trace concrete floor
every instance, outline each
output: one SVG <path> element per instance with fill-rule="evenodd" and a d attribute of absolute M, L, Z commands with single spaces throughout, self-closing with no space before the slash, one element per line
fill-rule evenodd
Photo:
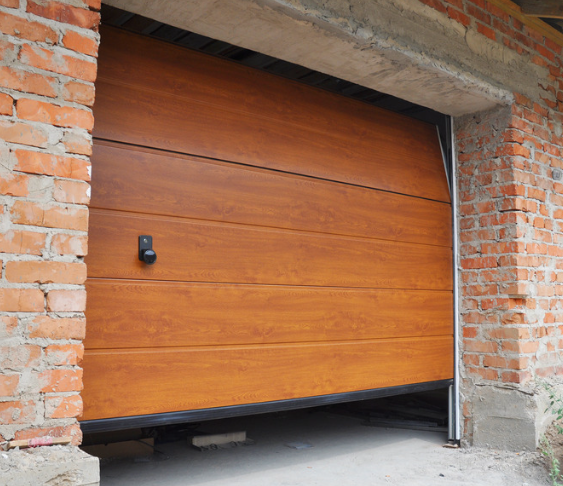
<path fill-rule="evenodd" d="M 486 450 L 467 449 L 455 450 L 443 448 L 446 438 L 444 433 L 370 427 L 362 425 L 359 419 L 321 411 L 311 412 L 302 411 L 298 413 L 253 416 L 205 423 L 198 430 L 208 433 L 221 433 L 246 429 L 248 437 L 257 442 L 250 446 L 201 452 L 190 447 L 185 439 L 157 445 L 158 452 L 149 457 L 102 462 L 101 486 L 171 486 L 206 485 L 282 486 L 305 485 L 310 486 L 405 485 L 412 486 L 459 485 L 488 486 L 544 486 L 550 484 L 544 467 L 537 454 L 527 453 L 517 454 Z M 293 449 L 284 444 L 295 442 L 308 443 L 313 447 L 302 449 Z"/>

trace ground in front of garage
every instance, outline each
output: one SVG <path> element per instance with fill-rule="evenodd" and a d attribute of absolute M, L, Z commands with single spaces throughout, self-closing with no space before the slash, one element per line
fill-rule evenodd
<path fill-rule="evenodd" d="M 197 433 L 221 433 L 243 430 L 256 442 L 252 445 L 200 452 L 189 444 L 185 436 L 193 435 L 193 428 L 176 427 L 157 439 L 154 454 L 125 459 L 102 460 L 101 486 L 190 486 L 194 485 L 217 486 L 221 485 L 238 486 L 347 486 L 390 485 L 423 486 L 543 486 L 551 484 L 541 454 L 526 452 L 519 453 L 477 449 L 448 449 L 443 447 L 447 439 L 445 432 L 436 432 L 367 426 L 357 417 L 338 413 L 325 409 L 313 409 L 295 412 L 260 415 L 201 423 Z"/>

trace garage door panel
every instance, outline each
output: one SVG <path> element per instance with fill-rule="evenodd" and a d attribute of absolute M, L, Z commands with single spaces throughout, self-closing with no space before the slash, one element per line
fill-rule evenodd
<path fill-rule="evenodd" d="M 117 348 L 229 345 L 355 340 L 400 337 L 447 335 L 452 333 L 452 293 L 431 291 L 331 289 L 294 287 L 172 283 L 89 279 L 87 283 L 88 301 L 88 332 L 84 345 L 89 349 L 107 348 L 108 343 Z"/>
<path fill-rule="evenodd" d="M 453 375 L 453 337 L 447 336 L 438 338 L 424 338 L 314 344 L 212 348 L 142 350 L 87 351 L 84 360 L 84 381 L 88 384 L 83 393 L 85 405 L 83 419 L 150 414 L 157 409 L 161 412 L 191 410 L 331 394 L 447 379 Z"/>
<path fill-rule="evenodd" d="M 451 245 L 451 209 L 448 204 L 288 174 L 166 153 L 96 142 L 93 159 L 95 165 L 94 182 L 101 189 L 93 193 L 91 207 L 118 210 L 265 226 L 447 246 Z"/>
<path fill-rule="evenodd" d="M 100 138 L 259 166 L 400 193 L 449 202 L 449 194 L 440 156 L 425 164 L 419 154 L 404 153 L 411 144 L 408 130 L 402 130 L 408 138 L 399 146 L 387 135 L 365 129 L 344 140 L 334 133 L 318 134 L 308 127 L 296 127 L 276 119 L 259 118 L 215 107 L 211 110 L 199 103 L 162 93 L 99 81 L 96 105 L 100 114 L 96 116 L 95 135 Z M 417 164 L 408 163 L 414 156 Z M 437 131 L 431 135 L 437 141 Z"/>
<path fill-rule="evenodd" d="M 415 154 L 426 164 L 433 165 L 436 158 L 440 158 L 439 147 L 427 143 L 429 137 L 435 137 L 436 127 L 427 123 L 415 122 L 401 115 L 321 89 L 314 89 L 301 83 L 201 53 L 109 28 L 104 28 L 105 45 L 100 46 L 100 56 L 104 61 L 99 65 L 98 80 L 122 86 L 168 94 L 177 98 L 195 101 L 203 106 L 220 107 L 242 114 L 282 120 L 286 123 L 323 134 L 337 135 L 346 142 L 353 135 L 371 130 L 379 133 L 375 142 L 384 141 L 391 143 L 403 135 L 407 124 L 412 138 L 411 146 L 398 148 L 411 156 Z"/>
<path fill-rule="evenodd" d="M 451 250 L 441 247 L 308 233 L 216 223 L 204 223 L 160 217 L 148 217 L 96 210 L 92 210 L 90 216 L 91 233 L 89 254 L 87 260 L 89 277 L 96 277 L 203 282 L 247 283 L 281 285 L 451 290 Z M 153 246 L 158 256 L 157 264 L 149 267 L 138 259 L 138 237 L 141 233 L 153 236 Z M 111 242 L 111 251 L 107 250 L 103 242 Z"/>
<path fill-rule="evenodd" d="M 366 151 L 364 160 L 374 165 L 374 154 L 370 149 L 375 144 L 379 147 L 376 163 L 380 160 L 383 167 L 397 166 L 404 177 L 396 183 L 400 186 L 415 172 L 420 176 L 427 170 L 433 174 L 418 189 L 433 196 L 424 196 L 449 202 L 449 193 L 443 172 L 440 149 L 437 144 L 428 144 L 427 140 L 437 136 L 435 127 L 321 90 L 315 89 L 246 67 L 177 47 L 107 28 L 107 44 L 113 47 L 106 52 L 105 45 L 101 46 L 98 82 L 112 84 L 97 91 L 96 104 L 104 103 L 96 119 L 95 132 L 96 137 L 117 140 L 116 135 L 135 138 L 126 141 L 141 144 L 148 131 L 160 131 L 159 146 L 182 152 L 235 160 L 226 150 L 240 157 L 251 156 L 232 149 L 251 143 L 256 144 L 249 149 L 256 155 L 283 159 L 284 153 L 268 149 L 268 143 L 276 144 L 276 137 L 266 139 L 266 133 L 278 133 L 277 140 L 289 142 L 284 149 L 292 151 L 302 136 L 306 144 L 319 144 L 320 156 L 336 160 L 346 156 L 348 150 L 356 150 L 362 145 Z M 198 130 L 188 137 L 183 130 L 188 119 L 193 119 L 195 129 L 200 126 L 211 130 L 208 137 L 200 137 Z M 224 113 L 208 126 L 205 119 L 207 113 Z M 236 132 L 231 132 L 231 125 L 224 125 L 229 119 L 241 121 Z M 178 110 L 185 115 L 177 125 L 172 118 Z M 290 130 L 295 142 L 283 139 L 285 130 Z M 394 143 L 406 133 L 409 137 L 402 146 Z M 259 151 L 256 142 L 266 140 L 265 152 Z M 140 109 L 141 116 L 128 116 L 132 110 Z M 406 162 L 414 158 L 418 159 L 415 167 Z M 216 144 L 213 140 L 225 140 L 230 144 Z M 382 170 L 378 176 L 387 177 L 387 170 Z M 334 147 L 347 147 L 335 154 Z M 264 157 L 257 159 L 259 166 L 264 164 Z M 188 146 L 206 150 L 204 154 Z M 149 104 L 138 104 L 144 98 Z"/>

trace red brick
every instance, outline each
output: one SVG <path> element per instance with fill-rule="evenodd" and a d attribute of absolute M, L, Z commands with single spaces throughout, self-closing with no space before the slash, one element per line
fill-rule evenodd
<path fill-rule="evenodd" d="M 0 423 L 9 425 L 12 424 L 26 424 L 33 423 L 36 419 L 36 411 L 35 402 L 30 400 L 31 401 L 22 401 L 0 402 Z"/>
<path fill-rule="evenodd" d="M 443 13 L 446 13 L 446 8 L 442 3 L 440 0 L 419 0 L 423 3 Z"/>
<path fill-rule="evenodd" d="M 82 8 L 76 7 L 63 3 L 51 1 L 47 2 L 28 0 L 27 5 L 27 12 L 46 18 L 67 24 L 75 25 L 87 29 L 97 29 L 100 19 L 100 14 Z"/>
<path fill-rule="evenodd" d="M 100 10 L 101 8 L 101 0 L 83 0 L 83 1 L 90 9 L 95 10 Z"/>
<path fill-rule="evenodd" d="M 48 146 L 48 137 L 45 131 L 39 127 L 35 127 L 25 123 L 0 120 L 0 139 L 8 142 L 44 148 Z"/>
<path fill-rule="evenodd" d="M 77 424 L 67 426 L 51 427 L 32 427 L 17 431 L 15 435 L 15 440 L 24 440 L 41 437 L 51 437 L 55 438 L 62 437 L 71 437 L 73 445 L 79 445 L 82 440 L 82 433 L 79 425 Z"/>
<path fill-rule="evenodd" d="M 55 370 L 50 370 L 40 373 L 39 378 L 42 385 L 41 392 L 45 393 L 56 392 L 69 392 L 82 390 L 82 369 L 57 369 Z"/>
<path fill-rule="evenodd" d="M 29 177 L 21 174 L 16 174 L 12 173 L 4 174 L 0 173 L 0 195 L 6 195 L 18 197 L 24 197 L 29 195 L 28 187 L 28 181 Z"/>
<path fill-rule="evenodd" d="M 16 224 L 32 225 L 44 227 L 68 229 L 83 231 L 87 231 L 88 227 L 88 208 L 76 207 L 44 206 L 34 202 L 18 200 L 14 204 L 11 211 L 12 222 Z"/>
<path fill-rule="evenodd" d="M 21 254 L 40 255 L 45 245 L 46 237 L 45 233 L 38 233 L 30 231 L 18 231 L 10 230 L 4 234 L 0 234 L 0 253 L 10 253 Z"/>
<path fill-rule="evenodd" d="M 19 375 L 0 375 L 0 397 L 9 397 L 17 395 L 17 390 L 19 383 Z"/>
<path fill-rule="evenodd" d="M 6 94 L 2 93 L 0 93 L 0 115 L 6 115 L 11 116 L 13 113 L 13 105 L 14 101 L 12 97 Z"/>
<path fill-rule="evenodd" d="M 56 91 L 57 81 L 54 77 L 46 76 L 41 74 L 31 73 L 20 69 L 12 68 L 5 66 L 0 66 L 0 87 L 8 88 L 17 91 L 41 95 L 49 97 L 56 97 Z"/>
<path fill-rule="evenodd" d="M 44 310 L 44 295 L 42 291 L 38 289 L 24 289 L 0 288 L 0 311 L 5 312 L 40 312 Z"/>
<path fill-rule="evenodd" d="M 87 182 L 82 182 L 62 180 L 58 180 L 55 182 L 54 195 L 54 199 L 59 202 L 73 203 L 78 204 L 89 204 L 90 200 L 90 186 Z"/>
<path fill-rule="evenodd" d="M 0 6 L 2 6 L 10 8 L 18 8 L 20 0 L 0 0 Z"/>
<path fill-rule="evenodd" d="M 87 81 L 92 82 L 96 79 L 97 66 L 95 62 L 88 61 L 71 56 L 62 54 L 52 50 L 26 44 L 21 49 L 19 55 L 19 60 L 25 64 L 33 67 Z"/>
<path fill-rule="evenodd" d="M 91 56 L 96 57 L 98 53 L 98 41 L 92 37 L 86 36 L 74 31 L 68 30 L 64 36 L 62 42 L 65 47 L 74 51 L 82 53 Z"/>
<path fill-rule="evenodd" d="M 65 340 L 72 339 L 83 340 L 85 337 L 85 332 L 86 324 L 84 319 L 76 318 L 54 318 L 46 316 L 38 316 L 28 326 L 29 338 L 46 338 L 56 340 Z"/>
<path fill-rule="evenodd" d="M 13 261 L 6 264 L 5 276 L 8 281 L 18 283 L 49 283 L 72 284 L 83 284 L 86 278 L 86 265 L 83 263 L 74 263 L 43 261 Z"/>
<path fill-rule="evenodd" d="M 459 10 L 456 9 L 448 6 L 447 11 L 450 18 L 467 27 L 468 26 L 470 25 L 471 21 L 470 17 L 465 14 Z"/>
<path fill-rule="evenodd" d="M 21 172 L 53 176 L 86 181 L 90 181 L 90 163 L 89 161 L 73 157 L 53 155 L 41 152 L 25 150 L 15 150 L 17 161 L 14 169 Z"/>
<path fill-rule="evenodd" d="M 468 339 L 464 339 L 464 351 L 486 353 L 494 353 L 498 351 L 498 346 L 496 342 L 490 341 L 484 341 L 486 342 L 476 340 Z"/>
<path fill-rule="evenodd" d="M 480 23 L 477 23 L 477 31 L 483 35 L 494 41 L 496 41 L 496 34 L 494 30 Z"/>
<path fill-rule="evenodd" d="M 86 305 L 86 292 L 83 290 L 51 290 L 47 296 L 47 307 L 50 312 L 84 312 Z"/>
<path fill-rule="evenodd" d="M 95 97 L 95 90 L 93 85 L 72 81 L 65 84 L 63 90 L 63 98 L 67 101 L 75 102 L 87 106 L 93 106 Z"/>
<path fill-rule="evenodd" d="M 58 106 L 51 103 L 28 99 L 19 99 L 16 104 L 17 113 L 19 118 L 34 121 L 45 123 L 61 127 L 74 128 L 82 128 L 90 131 L 93 127 L 93 117 L 92 112 L 71 107 L 63 106 Z"/>
<path fill-rule="evenodd" d="M 529 372 L 525 371 L 512 371 L 508 372 L 504 372 L 501 377 L 503 382 L 508 383 L 525 383 L 531 380 L 532 376 Z"/>
<path fill-rule="evenodd" d="M 88 252 L 88 242 L 87 237 L 78 235 L 58 234 L 52 237 L 51 249 L 60 255 L 68 255 L 85 256 Z"/>
<path fill-rule="evenodd" d="M 498 266 L 496 257 L 480 257 L 478 258 L 466 258 L 462 259 L 461 263 L 462 269 L 475 269 L 490 268 L 494 268 Z"/>
<path fill-rule="evenodd" d="M 52 366 L 80 365 L 84 354 L 84 348 L 82 344 L 66 344 L 62 345 L 50 345 L 45 350 L 45 357 L 48 364 Z"/>
<path fill-rule="evenodd" d="M 4 12 L 0 12 L 0 32 L 6 35 L 9 35 L 36 42 L 44 42 L 50 44 L 56 44 L 59 35 L 52 29 L 44 24 L 13 15 Z"/>
<path fill-rule="evenodd" d="M 72 395 L 74 396 L 61 397 L 61 396 L 45 398 L 45 414 L 46 418 L 71 418 L 81 416 L 83 408 L 82 398 L 78 395 Z"/>

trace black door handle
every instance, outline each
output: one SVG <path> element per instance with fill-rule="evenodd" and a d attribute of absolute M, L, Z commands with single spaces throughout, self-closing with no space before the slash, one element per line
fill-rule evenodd
<path fill-rule="evenodd" d="M 152 248 L 152 236 L 148 235 L 140 235 L 139 238 L 139 255 L 138 253 L 139 260 L 144 261 L 146 264 L 151 265 L 155 263 L 157 259 L 156 252 Z"/>

